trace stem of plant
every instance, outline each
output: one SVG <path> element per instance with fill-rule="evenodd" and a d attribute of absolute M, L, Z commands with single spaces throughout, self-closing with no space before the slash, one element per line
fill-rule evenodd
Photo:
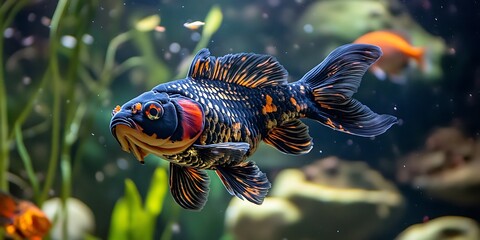
<path fill-rule="evenodd" d="M 44 186 L 39 199 L 40 206 L 45 201 L 52 186 L 59 159 L 60 129 L 60 113 L 61 83 L 60 72 L 59 72 L 57 51 L 59 38 L 58 37 L 58 33 L 60 21 L 66 10 L 68 5 L 68 0 L 59 0 L 58 4 L 53 15 L 50 28 L 50 44 L 51 42 L 50 51 L 51 51 L 49 68 L 51 75 L 53 96 L 52 117 L 52 133 L 51 150 L 48 169 Z"/>
<path fill-rule="evenodd" d="M 28 177 L 34 193 L 34 199 L 36 199 L 37 200 L 39 192 L 39 184 L 33 168 L 31 159 L 26 148 L 24 144 L 23 139 L 22 133 L 20 125 L 16 125 L 14 128 L 15 132 L 17 147 L 20 156 L 23 162 Z"/>
<path fill-rule="evenodd" d="M 5 86 L 3 55 L 4 39 L 2 36 L 0 39 L 0 190 L 4 191 L 8 191 L 7 170 L 8 170 L 9 160 L 8 137 L 8 123 L 7 98 Z M 0 19 L 3 19 L 3 16 L 0 16 Z"/>
<path fill-rule="evenodd" d="M 5 83 L 4 54 L 3 52 L 4 48 L 4 39 L 2 36 L 0 39 L 0 190 L 8 192 L 8 182 L 7 173 L 9 166 L 9 144 L 10 142 L 8 138 L 8 109 L 6 87 Z M 11 23 L 18 12 L 29 0 L 14 1 L 16 0 L 8 0 L 1 5 L 0 10 L 0 32 L 4 33 L 4 31 Z"/>

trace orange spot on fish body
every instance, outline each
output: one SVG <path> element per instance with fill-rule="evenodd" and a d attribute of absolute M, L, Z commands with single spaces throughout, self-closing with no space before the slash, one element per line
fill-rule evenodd
<path fill-rule="evenodd" d="M 237 122 L 232 125 L 233 133 L 233 139 L 237 140 L 236 141 L 240 140 L 241 136 L 241 123 Z"/>
<path fill-rule="evenodd" d="M 271 96 L 267 94 L 265 100 L 265 104 L 262 109 L 262 113 L 265 114 L 275 112 L 277 111 L 277 109 L 276 105 L 273 104 L 273 100 Z"/>
<path fill-rule="evenodd" d="M 295 106 L 297 112 L 299 112 L 303 109 L 302 108 L 298 103 L 294 97 L 291 97 L 290 99 L 290 103 L 291 102 L 293 106 Z"/>

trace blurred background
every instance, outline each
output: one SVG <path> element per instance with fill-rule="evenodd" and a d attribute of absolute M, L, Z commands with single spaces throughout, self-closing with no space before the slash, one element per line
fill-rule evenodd
<path fill-rule="evenodd" d="M 0 184 L 2 191 L 37 204 L 54 223 L 49 237 L 55 239 L 393 239 L 480 239 L 478 224 L 480 220 L 480 124 L 480 47 L 475 47 L 480 41 L 480 3 L 476 1 L 325 0 L 209 1 L 135 0 L 67 0 L 53 1 L 31 0 L 1 0 L 0 25 L 3 35 L 0 41 Z M 112 109 L 158 84 L 184 77 L 192 56 L 202 47 L 208 47 L 215 57 L 230 53 L 249 52 L 273 55 L 289 71 L 289 81 L 294 81 L 320 62 L 336 47 L 357 41 L 375 44 L 382 48 L 384 56 L 365 76 L 355 97 L 376 112 L 396 115 L 401 122 L 382 135 L 374 138 L 362 138 L 341 133 L 307 120 L 315 148 L 308 154 L 295 157 L 284 155 L 267 145 L 262 145 L 252 158 L 268 176 L 273 186 L 262 207 L 232 199 L 217 177 L 213 175 L 208 203 L 201 212 L 184 211 L 173 200 L 168 191 L 167 162 L 153 156 L 147 157 L 145 165 L 140 165 L 131 154 L 124 152 L 110 133 L 109 125 Z M 369 38 L 371 32 L 380 34 Z"/>

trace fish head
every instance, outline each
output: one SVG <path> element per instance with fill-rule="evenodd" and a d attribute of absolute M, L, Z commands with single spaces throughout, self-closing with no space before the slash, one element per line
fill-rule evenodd
<path fill-rule="evenodd" d="M 184 151 L 194 143 L 200 135 L 203 130 L 204 122 L 204 111 L 200 104 L 191 99 L 186 98 L 178 95 L 170 95 L 166 93 L 153 91 L 148 91 L 129 101 L 122 106 L 118 106 L 113 110 L 110 124 L 110 128 L 113 135 L 117 140 L 124 151 L 133 153 L 139 162 L 143 163 L 145 157 L 149 154 L 153 154 L 161 157 L 180 153 Z"/>

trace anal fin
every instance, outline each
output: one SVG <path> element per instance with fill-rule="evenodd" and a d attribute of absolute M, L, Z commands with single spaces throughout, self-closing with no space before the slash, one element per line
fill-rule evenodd
<path fill-rule="evenodd" d="M 304 123 L 297 119 L 298 120 L 293 120 L 283 124 L 270 130 L 264 141 L 268 144 L 272 145 L 280 151 L 287 154 L 298 155 L 307 153 L 311 150 L 313 146 L 312 139 L 308 132 L 308 126 L 304 124 Z"/>
<path fill-rule="evenodd" d="M 263 201 L 271 186 L 270 182 L 267 178 L 265 173 L 261 172 L 257 165 L 252 162 L 246 162 L 239 165 L 224 167 L 217 167 L 216 173 L 219 176 L 228 192 L 232 195 L 234 195 L 241 199 L 246 199 L 251 202 L 259 205 L 263 203 Z"/>
<path fill-rule="evenodd" d="M 197 210 L 201 210 L 205 204 L 207 200 L 209 189 L 209 177 L 205 171 L 193 168 L 185 167 L 176 164 L 170 163 L 170 190 L 173 197 L 176 202 L 182 207 L 186 209 Z"/>

